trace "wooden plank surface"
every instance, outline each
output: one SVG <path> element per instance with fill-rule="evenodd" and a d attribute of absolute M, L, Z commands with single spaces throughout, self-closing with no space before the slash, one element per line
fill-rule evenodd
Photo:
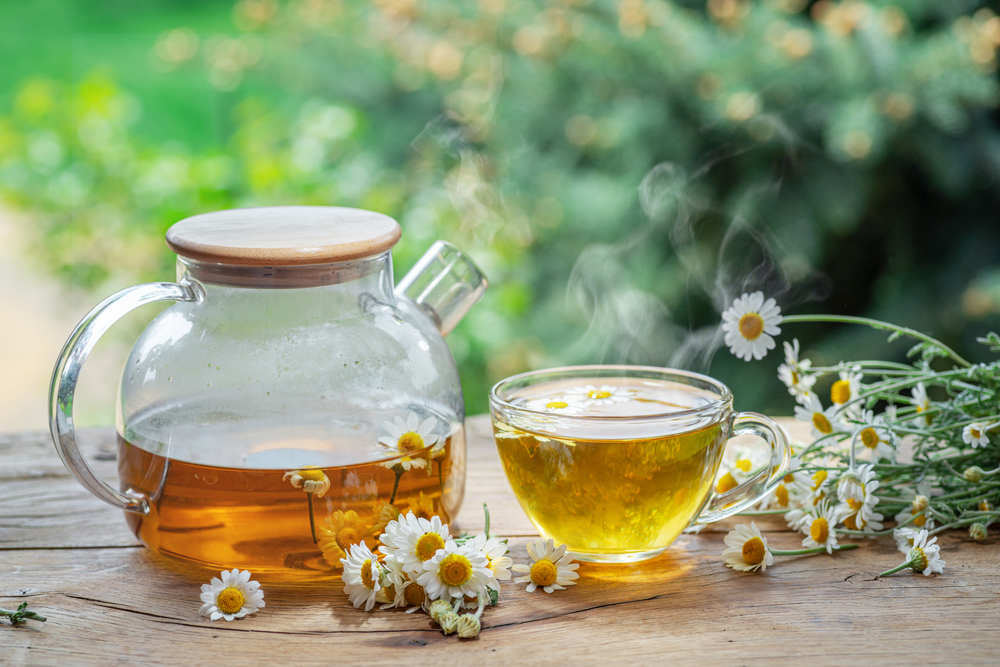
<path fill-rule="evenodd" d="M 722 539 L 732 520 L 678 540 L 664 556 L 633 567 L 581 564 L 579 586 L 550 595 L 526 592 L 523 585 L 502 584 L 501 605 L 484 613 L 481 638 L 469 641 L 443 636 L 424 615 L 395 612 L 365 613 L 352 608 L 334 576 L 301 583 L 262 582 L 268 607 L 240 622 L 210 622 L 199 615 L 199 587 L 212 573 L 158 555 L 138 545 L 119 512 L 88 495 L 62 467 L 45 433 L 0 437 L 0 605 L 10 609 L 24 600 L 50 620 L 14 628 L 0 622 L 0 665 L 262 664 L 277 661 L 299 665 L 356 664 L 438 664 L 469 657 L 486 664 L 636 662 L 640 664 L 838 664 L 857 659 L 869 664 L 998 664 L 1000 652 L 993 635 L 1000 606 L 1000 551 L 994 538 L 975 544 L 961 531 L 941 538 L 946 574 L 929 578 L 909 574 L 877 580 L 873 576 L 902 560 L 890 537 L 868 542 L 852 553 L 780 559 L 766 573 L 749 574 L 730 571 L 721 563 Z M 529 563 L 524 546 L 534 532 L 512 495 L 500 469 L 486 417 L 469 419 L 469 482 L 458 530 L 481 529 L 481 502 L 489 502 L 496 532 L 509 536 L 514 562 Z M 88 431 L 90 458 L 105 478 L 114 479 L 113 431 Z M 765 521 L 769 543 L 776 548 L 797 548 L 801 540 L 778 520 Z"/>

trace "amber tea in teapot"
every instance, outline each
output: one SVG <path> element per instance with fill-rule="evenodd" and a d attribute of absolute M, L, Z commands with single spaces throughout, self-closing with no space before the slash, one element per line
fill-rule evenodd
<path fill-rule="evenodd" d="M 282 571 L 335 569 L 349 544 L 374 541 L 385 524 L 403 510 L 453 519 L 463 497 L 465 474 L 464 406 L 457 368 L 443 337 L 486 290 L 486 279 L 461 251 L 439 240 L 394 288 L 390 250 L 402 233 L 394 219 L 368 211 L 322 207 L 277 207 L 216 212 L 182 220 L 167 231 L 167 243 L 178 255 L 178 282 L 136 285 L 108 298 L 85 318 L 71 336 L 57 362 L 50 391 L 50 424 L 57 450 L 71 472 L 98 497 L 126 511 L 127 521 L 142 542 L 159 552 L 216 567 Z M 72 418 L 73 395 L 82 364 L 99 336 L 127 311 L 153 301 L 177 301 L 153 320 L 135 343 L 122 374 L 116 411 L 120 481 L 117 489 L 95 476 L 78 450 Z"/>

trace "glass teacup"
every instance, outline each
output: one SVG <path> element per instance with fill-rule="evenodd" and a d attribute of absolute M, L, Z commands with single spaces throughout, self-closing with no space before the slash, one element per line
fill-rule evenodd
<path fill-rule="evenodd" d="M 733 413 L 731 393 L 725 385 L 704 375 L 672 369 L 631 366 L 580 366 L 529 372 L 500 381 L 491 391 L 490 404 L 496 442 L 505 473 L 524 511 L 542 536 L 566 544 L 579 560 L 602 562 L 635 562 L 661 554 L 688 525 L 714 522 L 753 506 L 778 486 L 789 465 L 789 446 L 783 430 L 768 417 L 754 413 Z M 739 485 L 721 494 L 713 488 L 728 438 L 746 433 L 761 437 L 770 447 L 770 456 Z"/>

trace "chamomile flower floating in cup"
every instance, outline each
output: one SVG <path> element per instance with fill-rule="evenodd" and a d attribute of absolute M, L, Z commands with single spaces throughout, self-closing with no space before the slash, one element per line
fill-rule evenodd
<path fill-rule="evenodd" d="M 775 348 L 774 336 L 780 334 L 781 312 L 773 298 L 765 300 L 762 292 L 758 291 L 751 294 L 744 294 L 733 301 L 733 305 L 722 314 L 724 338 L 725 343 L 734 355 L 747 361 L 764 358 L 768 350 Z"/>
<path fill-rule="evenodd" d="M 234 569 L 221 572 L 221 578 L 213 578 L 210 584 L 202 584 L 200 597 L 203 604 L 198 612 L 213 621 L 223 619 L 230 621 L 253 613 L 266 606 L 258 582 L 250 580 L 251 575 L 250 571 Z"/>
<path fill-rule="evenodd" d="M 351 545 L 350 554 L 341 561 L 343 568 L 342 580 L 345 584 L 344 591 L 348 596 L 353 606 L 357 608 L 364 606 L 364 611 L 370 611 L 376 603 L 376 599 L 381 587 L 381 582 L 383 570 L 376 557 L 365 543 Z"/>
<path fill-rule="evenodd" d="M 572 562 L 574 555 L 568 552 L 565 544 L 555 548 L 552 538 L 547 540 L 539 539 L 526 545 L 527 551 L 533 562 L 531 566 L 516 564 L 512 566 L 512 571 L 520 573 L 527 573 L 527 576 L 515 578 L 515 583 L 527 583 L 527 592 L 532 592 L 539 587 L 547 593 L 551 593 L 555 590 L 563 590 L 566 586 L 575 585 L 579 575 L 575 570 L 579 568 L 579 564 Z"/>
<path fill-rule="evenodd" d="M 554 407 L 546 409 L 553 410 L 565 410 L 571 408 L 575 405 L 585 406 L 610 405 L 631 400 L 625 391 L 611 385 L 602 385 L 598 387 L 594 385 L 575 386 L 563 399 L 548 402 L 554 406 L 565 402 L 567 407 Z"/>
<path fill-rule="evenodd" d="M 417 577 L 417 582 L 424 590 L 430 599 L 472 597 L 486 596 L 488 589 L 497 590 L 499 586 L 492 572 L 487 566 L 488 561 L 485 554 L 467 544 L 460 546 L 450 539 L 445 546 L 422 564 L 423 570 Z"/>
<path fill-rule="evenodd" d="M 293 487 L 302 489 L 308 493 L 313 494 L 317 497 L 323 497 L 330 487 L 330 480 L 321 469 L 313 467 L 290 471 L 284 473 L 283 480 L 289 480 Z"/>
<path fill-rule="evenodd" d="M 722 556 L 726 566 L 741 571 L 754 571 L 759 568 L 762 572 L 773 563 L 773 557 L 767 546 L 767 539 L 761 535 L 753 521 L 750 527 L 740 524 L 726 535 L 725 542 L 728 548 L 723 551 Z"/>

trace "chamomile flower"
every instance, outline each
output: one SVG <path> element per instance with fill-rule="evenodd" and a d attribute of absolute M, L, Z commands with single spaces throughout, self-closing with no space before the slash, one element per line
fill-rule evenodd
<path fill-rule="evenodd" d="M 812 514 L 804 510 L 796 508 L 784 514 L 784 518 L 789 528 L 797 532 L 804 532 L 812 522 L 813 518 Z"/>
<path fill-rule="evenodd" d="M 886 424 L 883 415 L 874 416 L 872 410 L 863 410 L 860 415 L 860 419 L 852 433 L 852 443 L 860 443 L 870 455 L 870 460 L 873 464 L 884 458 L 889 460 L 893 460 L 895 435 Z"/>
<path fill-rule="evenodd" d="M 513 563 L 512 559 L 507 556 L 508 549 L 507 544 L 496 537 L 487 537 L 485 533 L 479 533 L 467 544 L 484 553 L 487 558 L 487 566 L 498 581 L 505 581 L 510 579 L 512 575 L 509 570 Z"/>
<path fill-rule="evenodd" d="M 383 545 L 378 550 L 385 555 L 394 555 L 403 562 L 403 571 L 416 575 L 423 571 L 423 563 L 433 558 L 438 551 L 445 548 L 447 542 L 450 538 L 448 526 L 442 523 L 439 516 L 434 516 L 429 520 L 417 517 L 410 511 L 404 516 L 388 523 L 380 539 Z"/>
<path fill-rule="evenodd" d="M 604 385 L 597 387 L 593 385 L 577 386 L 565 395 L 565 400 L 556 403 L 567 402 L 567 407 L 578 404 L 582 406 L 609 405 L 629 401 L 630 397 L 616 386 Z"/>
<path fill-rule="evenodd" d="M 284 474 L 282 480 L 289 480 L 293 487 L 298 488 L 302 488 L 305 492 L 314 494 L 317 497 L 322 497 L 330 489 L 330 480 L 322 470 L 318 468 L 304 468 L 299 470 L 289 471 Z"/>
<path fill-rule="evenodd" d="M 234 569 L 220 573 L 221 578 L 213 578 L 210 584 L 202 584 L 200 598 L 203 604 L 198 612 L 213 621 L 223 619 L 230 621 L 253 613 L 266 606 L 258 582 L 250 580 L 251 575 L 250 571 Z"/>
<path fill-rule="evenodd" d="M 823 500 L 827 498 L 827 492 L 830 479 L 828 471 L 824 469 L 820 469 L 813 473 L 811 477 L 811 484 L 807 491 L 809 502 L 814 506 L 819 505 Z"/>
<path fill-rule="evenodd" d="M 823 411 L 821 402 L 814 394 L 810 394 L 805 400 L 804 404 L 795 408 L 794 414 L 795 418 L 812 424 L 812 436 L 817 437 L 826 436 L 838 431 L 843 431 L 847 429 L 836 417 L 837 409 L 835 405 Z"/>
<path fill-rule="evenodd" d="M 402 514 L 412 513 L 419 518 L 430 520 L 437 514 L 434 507 L 433 497 L 427 495 L 420 491 L 417 497 L 410 496 L 406 499 L 407 507 L 403 509 Z"/>
<path fill-rule="evenodd" d="M 417 578 L 417 582 L 424 590 L 430 599 L 453 598 L 465 596 L 476 597 L 487 594 L 487 589 L 499 590 L 499 585 L 492 572 L 487 566 L 488 562 L 485 554 L 468 544 L 458 545 L 450 539 L 443 548 L 438 550 L 432 557 L 422 563 L 422 569 Z"/>
<path fill-rule="evenodd" d="M 832 384 L 831 389 L 831 402 L 837 405 L 844 405 L 857 398 L 862 388 L 861 383 L 863 375 L 859 366 L 855 366 L 850 369 L 846 369 L 839 371 L 839 379 Z"/>
<path fill-rule="evenodd" d="M 918 416 L 922 414 L 923 419 L 928 426 L 932 423 L 932 418 L 928 411 L 932 408 L 932 403 L 929 398 L 925 386 L 921 382 L 911 389 L 912 403 L 916 408 Z"/>
<path fill-rule="evenodd" d="M 583 400 L 590 400 L 589 396 L 583 399 L 585 387 L 578 387 L 576 393 L 571 393 L 564 396 L 549 396 L 536 399 L 526 402 L 525 407 L 532 410 L 555 413 L 573 413 L 578 411 L 583 404 Z"/>
<path fill-rule="evenodd" d="M 432 417 L 420 421 L 416 414 L 410 412 L 405 422 L 400 416 L 395 416 L 393 422 L 385 421 L 382 426 L 387 435 L 380 437 L 378 442 L 400 456 L 383 463 L 383 467 L 392 468 L 399 464 L 405 470 L 409 470 L 413 467 L 422 468 L 427 467 L 427 459 L 413 456 L 412 455 L 436 444 L 441 438 L 433 432 L 438 422 Z"/>
<path fill-rule="evenodd" d="M 388 524 L 393 521 L 397 520 L 402 513 L 398 508 L 384 500 L 376 500 L 373 504 L 373 512 L 376 518 L 371 530 L 372 536 L 377 537 L 381 536 Z"/>
<path fill-rule="evenodd" d="M 873 494 L 881 486 L 873 470 L 873 465 L 861 465 L 856 471 L 847 473 L 838 480 L 838 493 L 842 502 L 838 508 L 838 512 L 845 527 L 851 530 L 870 532 L 882 530 L 883 526 L 881 522 L 884 518 L 882 514 L 874 511 L 874 506 L 881 500 Z"/>
<path fill-rule="evenodd" d="M 925 577 L 933 573 L 943 573 L 945 562 L 939 556 L 940 546 L 936 544 L 936 537 L 928 538 L 928 532 L 921 529 L 914 539 L 913 546 L 907 555 L 909 566 L 913 571 L 922 573 Z"/>
<path fill-rule="evenodd" d="M 907 527 L 898 528 L 893 531 L 893 535 L 897 545 L 897 549 L 904 554 L 908 554 L 913 547 L 915 537 L 919 534 L 920 530 Z"/>
<path fill-rule="evenodd" d="M 390 585 L 392 593 L 391 600 L 382 605 L 381 609 L 396 608 L 407 608 L 406 613 L 412 613 L 424 607 L 428 600 L 424 590 L 412 577 L 403 571 L 403 563 L 394 556 L 386 556 L 383 561 L 383 565 L 386 575 L 382 581 Z"/>
<path fill-rule="evenodd" d="M 345 511 L 337 510 L 327 517 L 317 530 L 318 545 L 326 560 L 338 570 L 341 566 L 341 560 L 348 555 L 351 545 L 365 543 L 370 547 L 374 545 L 374 539 L 370 531 L 370 526 L 366 524 L 354 510 Z"/>
<path fill-rule="evenodd" d="M 773 337 L 781 333 L 779 325 L 782 320 L 780 309 L 772 297 L 765 301 L 761 291 L 750 294 L 744 294 L 733 301 L 733 305 L 722 314 L 724 338 L 725 343 L 734 355 L 747 361 L 763 358 L 769 350 L 776 346 Z"/>
<path fill-rule="evenodd" d="M 778 371 L 779 378 L 786 386 L 790 394 L 800 402 L 806 399 L 812 392 L 812 388 L 816 381 L 815 376 L 808 374 L 812 363 L 810 359 L 798 360 L 799 346 L 799 341 L 795 338 L 791 344 L 786 341 L 783 343 L 785 355 L 785 363 L 779 366 Z"/>
<path fill-rule="evenodd" d="M 773 564 L 773 557 L 767 546 L 767 540 L 761 534 L 752 521 L 750 527 L 740 523 L 726 535 L 725 542 L 729 548 L 725 549 L 721 555 L 727 566 L 739 571 L 753 571 L 759 568 L 762 571 L 766 571 L 766 566 Z"/>
<path fill-rule="evenodd" d="M 359 609 L 363 604 L 365 611 L 370 611 L 375 604 L 378 593 L 382 587 L 381 582 L 383 572 L 377 558 L 371 551 L 365 543 L 351 545 L 350 554 L 341 561 L 343 568 L 342 579 L 345 584 L 344 592 L 348 595 L 353 606 Z"/>
<path fill-rule="evenodd" d="M 527 543 L 527 551 L 533 562 L 531 566 L 516 564 L 511 567 L 514 572 L 528 574 L 525 576 L 516 578 L 514 583 L 527 583 L 527 592 L 532 592 L 539 587 L 547 593 L 551 593 L 555 590 L 563 590 L 566 586 L 575 585 L 579 575 L 575 571 L 580 565 L 572 562 L 573 554 L 566 551 L 566 544 L 555 548 L 554 539 L 544 540 L 540 539 Z"/>
<path fill-rule="evenodd" d="M 832 553 L 834 547 L 838 546 L 837 537 L 835 526 L 838 522 L 838 515 L 836 510 L 824 501 L 817 508 L 809 523 L 807 530 L 803 529 L 806 535 L 802 542 L 803 546 L 807 548 L 825 547 L 828 553 Z"/>
<path fill-rule="evenodd" d="M 964 427 L 962 434 L 962 438 L 965 443 L 970 445 L 973 449 L 989 445 L 989 439 L 987 431 L 995 426 L 979 422 L 975 422 Z"/>

